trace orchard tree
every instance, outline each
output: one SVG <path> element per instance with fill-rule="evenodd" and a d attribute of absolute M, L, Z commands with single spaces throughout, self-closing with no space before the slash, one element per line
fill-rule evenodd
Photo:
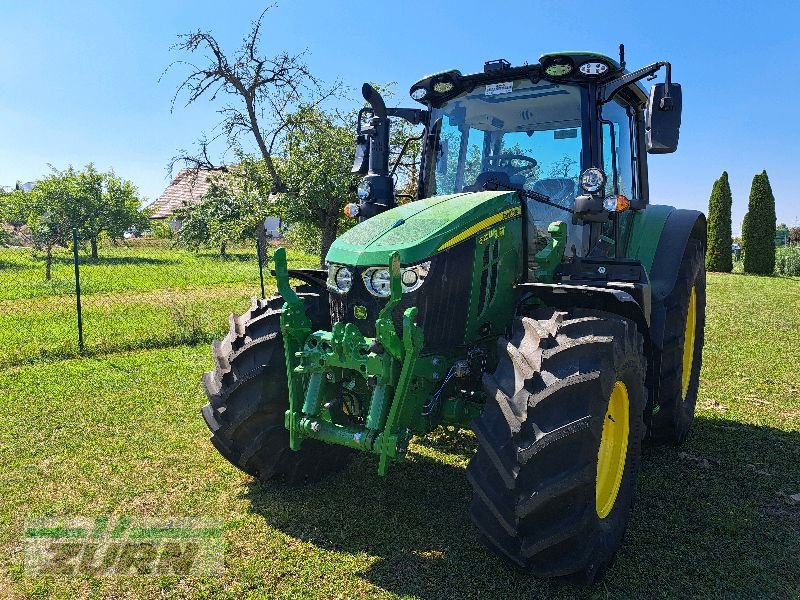
<path fill-rule="evenodd" d="M 197 203 L 185 205 L 176 211 L 176 217 L 182 220 L 182 225 L 177 235 L 177 242 L 195 251 L 203 247 L 214 247 L 219 249 L 221 255 L 225 256 L 228 245 L 244 240 L 255 238 L 259 230 L 263 231 L 263 220 L 276 209 L 267 202 L 263 202 L 262 198 L 267 196 L 266 190 L 270 188 L 271 180 L 262 161 L 240 154 L 240 162 L 225 173 L 218 173 L 212 176 L 209 189 Z"/>
<path fill-rule="evenodd" d="M 352 190 L 357 180 L 350 174 L 354 152 L 355 111 L 341 114 L 323 109 L 324 101 L 341 94 L 340 82 L 326 86 L 314 76 L 304 61 L 304 54 L 281 52 L 270 56 L 261 51 L 260 36 L 268 8 L 254 22 L 239 48 L 229 54 L 225 52 L 211 32 L 199 31 L 183 35 L 172 49 L 191 56 L 194 62 L 178 61 L 174 65 L 188 67 L 188 72 L 177 88 L 173 103 L 182 96 L 188 106 L 203 98 L 219 103 L 220 121 L 215 129 L 219 132 L 214 138 L 201 137 L 194 152 L 183 151 L 173 158 L 171 167 L 180 162 L 190 167 L 222 172 L 235 178 L 252 176 L 253 172 L 219 164 L 212 157 L 211 146 L 220 141 L 227 152 L 233 152 L 241 165 L 247 144 L 259 150 L 249 161 L 262 166 L 263 174 L 254 183 L 260 194 L 262 204 L 281 217 L 290 228 L 290 235 L 300 232 L 305 236 L 318 236 L 321 261 L 338 232 L 356 221 L 343 221 L 341 210 L 345 203 L 356 200 Z M 399 195 L 415 196 L 418 177 L 416 159 L 419 153 L 419 140 L 410 140 L 405 153 L 400 152 L 412 128 L 398 120 L 392 130 L 391 150 Z M 257 229 L 260 241 L 264 242 L 263 227 Z M 378 87 L 388 96 L 392 95 L 388 87 Z M 269 187 L 262 186 L 264 176 L 269 180 Z"/>
<path fill-rule="evenodd" d="M 288 132 L 297 124 L 297 116 L 304 114 L 303 109 L 316 106 L 339 90 L 339 83 L 326 87 L 312 75 L 304 60 L 304 53 L 293 54 L 282 52 L 269 56 L 260 51 L 260 36 L 268 7 L 252 24 L 240 47 L 232 53 L 226 54 L 212 33 L 200 30 L 179 36 L 179 42 L 173 46 L 173 50 L 191 55 L 196 62 L 176 61 L 173 65 L 188 67 L 188 73 L 178 87 L 173 102 L 185 94 L 187 107 L 204 97 L 213 102 L 219 101 L 220 121 L 216 128 L 220 133 L 214 138 L 200 137 L 196 152 L 182 152 L 172 160 L 198 168 L 227 171 L 226 167 L 218 164 L 212 159 L 209 147 L 216 139 L 223 138 L 228 150 L 242 148 L 242 142 L 254 142 L 261 160 L 272 182 L 272 191 L 283 191 L 287 188 L 279 173 L 276 157 Z"/>
<path fill-rule="evenodd" d="M 282 179 L 287 185 L 287 190 L 280 195 L 279 206 L 281 217 L 304 232 L 312 232 L 316 229 L 319 233 L 320 265 L 324 264 L 325 255 L 340 231 L 354 224 L 354 220 L 343 217 L 344 204 L 356 200 L 352 191 L 360 176 L 351 173 L 354 156 L 353 134 L 355 127 L 353 114 L 343 116 L 323 111 L 317 108 L 306 108 L 298 120 L 299 125 L 293 128 L 287 136 L 285 148 L 285 158 L 280 169 Z"/>
<path fill-rule="evenodd" d="M 723 172 L 720 178 L 714 182 L 709 203 L 708 218 L 708 242 L 706 252 L 706 266 L 709 271 L 724 272 L 731 272 L 733 267 L 732 260 L 732 232 L 731 219 L 732 197 L 727 172 Z"/>
<path fill-rule="evenodd" d="M 776 226 L 775 199 L 765 170 L 754 176 L 751 189 L 748 208 L 743 224 L 744 268 L 745 273 L 768 275 L 773 274 L 775 266 L 775 247 L 774 243 Z"/>
<path fill-rule="evenodd" d="M 148 222 L 146 214 L 138 208 L 140 203 L 134 184 L 118 177 L 112 172 L 100 173 L 90 164 L 82 171 L 77 171 L 71 166 L 62 172 L 53 168 L 51 173 L 38 181 L 30 191 L 17 190 L 14 194 L 15 211 L 29 227 L 34 248 L 45 251 L 46 261 L 46 279 L 50 278 L 53 247 L 68 246 L 71 242 L 73 228 L 77 228 L 79 240 L 90 242 L 93 258 L 97 258 L 97 238 L 104 233 L 112 239 L 122 238 L 123 232 L 132 227 L 145 228 Z"/>
<path fill-rule="evenodd" d="M 20 190 L 14 191 L 15 210 L 23 217 L 28 228 L 32 244 L 35 250 L 43 251 L 45 256 L 45 279 L 50 281 L 52 268 L 52 252 L 55 247 L 68 245 L 72 234 L 71 213 L 75 205 L 74 182 L 60 173 L 56 172 L 40 180 L 32 190 L 27 192 Z"/>
<path fill-rule="evenodd" d="M 116 176 L 114 172 L 98 172 L 91 163 L 78 173 L 71 167 L 64 172 L 65 176 L 74 181 L 73 186 L 75 196 L 70 215 L 71 222 L 78 228 L 80 239 L 89 241 L 93 260 L 98 258 L 98 237 L 104 233 L 113 240 L 122 238 L 125 231 L 131 228 L 146 229 L 148 221 L 146 216 L 140 209 L 140 201 L 136 187 L 129 181 Z"/>

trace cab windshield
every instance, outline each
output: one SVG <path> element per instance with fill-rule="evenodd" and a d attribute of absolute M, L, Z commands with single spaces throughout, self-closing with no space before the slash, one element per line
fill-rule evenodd
<path fill-rule="evenodd" d="M 562 206 L 571 206 L 577 193 L 584 133 L 581 115 L 582 91 L 580 86 L 545 82 L 533 83 L 528 80 L 518 80 L 513 82 L 477 86 L 473 91 L 451 100 L 434 110 L 433 122 L 439 130 L 439 151 L 436 157 L 435 189 L 428 190 L 428 196 L 481 190 L 489 179 L 545 194 Z M 539 205 L 536 221 L 564 219 L 565 213 L 556 208 Z"/>

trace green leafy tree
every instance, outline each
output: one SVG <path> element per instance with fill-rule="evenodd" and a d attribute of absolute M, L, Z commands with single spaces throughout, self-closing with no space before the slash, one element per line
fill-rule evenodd
<path fill-rule="evenodd" d="M 112 172 L 104 173 L 97 171 L 90 163 L 82 172 L 70 167 L 63 171 L 52 169 L 51 173 L 38 181 L 31 191 L 25 192 L 18 190 L 13 193 L 13 210 L 28 226 L 34 248 L 44 251 L 46 263 L 46 279 L 50 278 L 53 247 L 70 245 L 73 227 L 77 229 L 79 240 L 90 242 L 93 258 L 97 258 L 97 243 L 99 235 L 104 234 L 113 239 L 121 238 L 124 232 L 131 227 L 144 228 L 148 222 L 147 216 L 139 207 L 140 203 L 135 186 L 131 182 L 118 177 Z"/>
<path fill-rule="evenodd" d="M 254 240 L 265 218 L 275 210 L 268 202 L 264 203 L 261 199 L 267 197 L 271 179 L 263 162 L 240 153 L 238 164 L 212 176 L 209 189 L 199 202 L 183 206 L 175 212 L 176 217 L 182 220 L 182 225 L 177 235 L 177 243 L 195 250 L 205 247 L 214 247 L 220 249 L 220 254 L 225 256 L 228 245 L 245 240 Z"/>
<path fill-rule="evenodd" d="M 775 247 L 774 242 L 776 226 L 775 199 L 765 170 L 754 177 L 751 189 L 748 208 L 743 224 L 744 268 L 745 273 L 768 275 L 773 274 L 775 267 Z"/>
<path fill-rule="evenodd" d="M 324 264 L 325 255 L 339 233 L 356 222 L 344 216 L 343 211 L 345 203 L 355 201 L 355 197 L 352 191 L 360 176 L 351 173 L 354 153 L 353 133 L 355 129 L 354 115 L 326 112 L 318 108 L 308 108 L 296 121 L 301 124 L 293 128 L 287 136 L 284 159 L 281 163 L 280 171 L 287 190 L 279 195 L 278 207 L 281 216 L 290 226 L 294 226 L 305 232 L 319 231 L 320 265 Z"/>
<path fill-rule="evenodd" d="M 708 243 L 706 251 L 706 263 L 708 271 L 725 272 L 731 272 L 733 267 L 731 246 L 732 242 L 732 233 L 731 216 L 732 198 L 727 172 L 723 172 L 720 178 L 716 180 L 713 186 L 709 203 L 708 218 Z"/>
<path fill-rule="evenodd" d="M 52 268 L 52 254 L 55 247 L 68 245 L 72 232 L 72 213 L 75 203 L 74 182 L 60 173 L 56 172 L 39 181 L 30 192 L 14 191 L 14 210 L 23 217 L 28 228 L 31 241 L 35 250 L 44 252 L 45 260 L 45 279 L 50 281 Z"/>
<path fill-rule="evenodd" d="M 70 220 L 79 230 L 80 239 L 89 241 L 93 260 L 98 258 L 98 239 L 103 233 L 113 240 L 122 238 L 125 231 L 132 228 L 142 230 L 146 228 L 148 222 L 145 214 L 140 208 L 141 202 L 136 188 L 132 182 L 120 178 L 112 171 L 99 173 L 91 163 L 81 171 L 76 171 L 70 166 L 63 174 L 71 183 L 74 195 L 73 201 L 70 207 Z"/>

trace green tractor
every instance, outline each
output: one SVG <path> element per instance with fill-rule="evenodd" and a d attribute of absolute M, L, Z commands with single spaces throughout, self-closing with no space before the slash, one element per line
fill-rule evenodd
<path fill-rule="evenodd" d="M 229 462 L 262 481 L 306 482 L 342 469 L 355 451 L 375 454 L 380 476 L 407 453 L 410 440 L 439 428 L 474 430 L 478 447 L 465 473 L 474 490 L 470 515 L 480 537 L 491 550 L 537 576 L 569 576 L 590 582 L 614 558 L 629 519 L 644 438 L 679 444 L 685 440 L 694 416 L 704 333 L 706 221 L 702 213 L 648 203 L 647 155 L 677 150 L 682 89 L 671 81 L 670 64 L 662 61 L 628 73 L 621 46 L 619 60 L 586 52 L 546 54 L 537 63 L 513 67 L 505 59 L 487 62 L 482 73 L 441 72 L 418 81 L 409 92 L 420 108 L 388 108 L 369 84 L 362 89 L 367 105 L 359 114 L 354 171 L 365 175 L 345 212 L 361 221 L 337 239 L 327 253 L 327 269 L 288 269 L 283 248 L 274 253 L 279 297 L 256 301 L 242 317 L 231 316 L 228 336 L 212 345 L 216 367 L 203 378 L 209 401 L 202 411 L 215 447 Z M 388 148 L 391 117 L 424 126 L 416 197 L 398 206 Z M 667 76 L 647 93 L 639 82 L 663 69 Z"/>

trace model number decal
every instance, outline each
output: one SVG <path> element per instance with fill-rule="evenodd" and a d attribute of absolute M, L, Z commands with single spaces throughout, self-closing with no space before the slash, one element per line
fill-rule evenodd
<path fill-rule="evenodd" d="M 505 235 L 505 226 L 501 226 L 485 232 L 478 239 L 479 244 L 484 244 L 488 241 L 492 239 L 498 239 Z"/>
<path fill-rule="evenodd" d="M 491 216 L 483 220 L 458 234 L 441 245 L 438 249 L 440 251 L 444 250 L 500 223 L 507 220 L 512 219 L 521 215 L 521 206 L 516 206 L 502 211 Z"/>

